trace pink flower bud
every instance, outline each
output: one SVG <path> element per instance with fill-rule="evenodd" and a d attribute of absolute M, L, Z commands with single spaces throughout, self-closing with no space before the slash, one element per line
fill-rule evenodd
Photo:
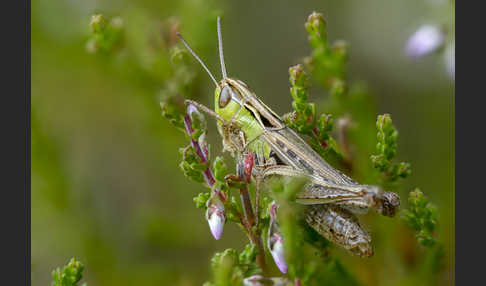
<path fill-rule="evenodd" d="M 197 120 L 204 121 L 203 116 L 199 111 L 196 106 L 192 105 L 194 104 L 189 104 L 186 109 L 186 113 L 190 116 L 191 120 Z M 197 119 L 196 117 L 197 115 Z"/>
<path fill-rule="evenodd" d="M 274 202 L 276 201 L 273 201 L 270 206 L 269 213 L 270 213 L 271 221 L 272 222 L 276 223 L 277 218 L 276 216 L 276 212 L 278 208 L 278 205 Z"/>
<path fill-rule="evenodd" d="M 285 261 L 284 253 L 283 240 L 282 236 L 279 233 L 275 232 L 269 237 L 268 242 L 268 247 L 277 266 L 282 273 L 287 273 L 288 267 L 286 262 Z"/>
<path fill-rule="evenodd" d="M 207 125 L 204 115 L 197 109 L 197 107 L 192 104 L 189 104 L 186 109 L 186 112 L 191 122 L 191 129 L 193 130 L 185 130 L 191 135 L 193 131 L 194 133 L 194 129 L 200 129 L 205 130 Z"/>
<path fill-rule="evenodd" d="M 278 231 L 276 211 L 278 209 L 278 205 L 273 201 L 270 207 L 270 224 L 268 234 L 268 238 L 267 245 L 277 266 L 282 273 L 287 273 L 288 267 L 285 261 L 284 249 L 283 242 L 283 237 Z"/>
<path fill-rule="evenodd" d="M 225 213 L 225 208 L 218 195 L 214 195 L 207 203 L 206 217 L 212 234 L 215 239 L 218 240 L 220 239 L 222 234 L 226 218 Z"/>

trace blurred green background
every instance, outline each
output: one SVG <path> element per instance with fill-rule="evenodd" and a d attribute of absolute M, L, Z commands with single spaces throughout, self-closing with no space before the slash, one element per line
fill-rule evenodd
<path fill-rule="evenodd" d="M 212 237 L 202 211 L 195 208 L 192 198 L 204 189 L 201 185 L 188 181 L 178 167 L 180 159 L 178 149 L 187 143 L 183 135 L 161 116 L 159 92 L 167 83 L 168 56 L 166 48 L 155 49 L 147 42 L 157 26 L 170 17 L 177 17 L 185 37 L 219 78 L 215 20 L 215 12 L 222 15 L 226 65 L 230 76 L 235 76 L 247 82 L 260 97 L 280 115 L 291 110 L 288 79 L 288 67 L 297 63 L 310 52 L 303 23 L 312 11 L 322 12 L 327 21 L 330 40 L 343 39 L 349 43 L 349 79 L 364 80 L 369 84 L 378 114 L 391 113 L 394 124 L 400 132 L 398 160 L 411 162 L 413 173 L 404 183 L 401 193 L 402 207 L 406 207 L 408 192 L 417 186 L 439 207 L 439 236 L 445 248 L 444 268 L 433 281 L 441 285 L 453 282 L 454 250 L 454 124 L 453 83 L 447 75 L 441 53 L 414 62 L 404 56 L 404 47 L 407 39 L 421 24 L 430 22 L 452 26 L 453 16 L 450 1 L 419 1 L 350 0 L 342 1 L 174 1 L 42 0 L 32 3 L 32 285 L 49 285 L 53 268 L 66 264 L 72 256 L 86 264 L 85 279 L 89 285 L 200 285 L 211 277 L 209 261 L 213 253 L 229 247 L 238 248 L 246 243 L 243 234 L 232 224 L 227 225 L 222 239 L 216 242 Z M 391 219 L 380 217 L 373 213 L 373 224 L 367 226 L 372 232 L 375 255 L 372 259 L 361 259 L 336 249 L 346 268 L 364 285 L 425 285 L 429 281 L 419 262 L 427 251 L 418 245 L 413 233 L 399 218 Z M 115 56 L 92 55 L 86 52 L 86 42 L 90 34 L 89 20 L 94 13 L 123 17 L 127 50 Z M 199 101 L 212 107 L 213 84 L 200 68 L 194 65 Z M 220 154 L 220 136 L 213 132 L 209 134 L 213 154 Z M 318 92 L 314 92 L 314 101 L 319 101 Z"/>

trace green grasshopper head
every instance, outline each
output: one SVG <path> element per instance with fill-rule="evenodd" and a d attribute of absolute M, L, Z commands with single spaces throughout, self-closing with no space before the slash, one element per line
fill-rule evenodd
<path fill-rule="evenodd" d="M 240 80 L 235 79 L 231 78 L 225 78 L 221 80 L 215 90 L 215 105 L 214 109 L 217 114 L 221 115 L 224 120 L 230 121 L 234 115 L 241 111 L 241 107 L 244 106 L 244 100 L 247 96 L 251 96 L 253 93 L 248 87 L 245 83 Z"/>

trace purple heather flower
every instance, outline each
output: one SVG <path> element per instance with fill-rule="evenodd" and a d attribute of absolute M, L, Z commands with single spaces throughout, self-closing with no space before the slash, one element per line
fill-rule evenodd
<path fill-rule="evenodd" d="M 280 234 L 276 232 L 271 235 L 268 240 L 268 247 L 277 266 L 282 273 L 287 273 L 288 267 L 286 262 L 285 261 L 284 253 L 283 240 L 282 236 Z"/>
<path fill-rule="evenodd" d="M 194 125 L 196 122 L 199 126 L 199 128 L 205 130 L 207 125 L 207 123 L 204 116 L 197 108 L 197 107 L 192 104 L 189 104 L 186 109 L 186 114 L 190 117 L 192 125 Z M 192 126 L 193 128 L 197 126 Z"/>
<path fill-rule="evenodd" d="M 201 114 L 197 108 L 197 107 L 192 104 L 189 104 L 186 109 L 186 113 L 190 116 L 193 121 L 194 119 L 193 115 L 194 116 L 195 115 L 199 117 L 200 120 L 202 115 L 203 114 Z"/>
<path fill-rule="evenodd" d="M 223 204 L 219 198 L 219 196 L 215 193 L 211 199 L 207 201 L 206 219 L 207 219 L 211 232 L 213 236 L 216 240 L 220 239 L 222 234 L 226 218 L 225 213 L 225 209 Z"/>
<path fill-rule="evenodd" d="M 406 54 L 410 57 L 415 58 L 419 58 L 435 51 L 443 45 L 445 36 L 443 31 L 438 28 L 438 27 L 430 25 L 422 25 L 408 40 L 406 46 Z"/>
<path fill-rule="evenodd" d="M 270 224 L 269 228 L 268 235 L 267 245 L 277 266 L 282 273 L 287 273 L 288 267 L 285 258 L 284 252 L 283 239 L 282 235 L 278 231 L 276 212 L 278 205 L 273 201 L 270 207 Z"/>

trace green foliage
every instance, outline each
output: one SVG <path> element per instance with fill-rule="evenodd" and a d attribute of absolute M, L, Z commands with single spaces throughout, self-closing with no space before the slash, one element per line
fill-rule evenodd
<path fill-rule="evenodd" d="M 240 252 L 233 249 L 227 249 L 222 252 L 216 253 L 211 260 L 211 266 L 213 270 L 214 278 L 214 282 L 205 282 L 209 285 L 223 286 L 242 285 L 244 278 L 261 273 L 261 270 L 256 263 L 256 258 L 257 250 L 255 246 L 249 244 Z"/>
<path fill-rule="evenodd" d="M 314 126 L 312 124 L 315 119 L 315 104 L 307 102 L 308 98 L 308 78 L 301 64 L 289 68 L 290 81 L 291 85 L 290 92 L 293 99 L 292 106 L 296 112 L 285 119 L 288 126 L 297 130 L 298 132 L 307 134 L 312 132 Z"/>
<path fill-rule="evenodd" d="M 434 236 L 437 224 L 437 208 L 431 203 L 428 200 L 418 188 L 409 193 L 409 209 L 403 211 L 403 219 L 410 227 L 416 231 L 416 238 L 421 245 L 428 247 L 434 246 L 437 242 L 436 238 Z"/>
<path fill-rule="evenodd" d="M 299 64 L 289 68 L 289 80 L 291 85 L 290 92 L 293 99 L 292 106 L 294 111 L 283 116 L 284 122 L 291 128 L 302 134 L 306 135 L 312 138 L 311 143 L 312 147 L 324 157 L 327 157 L 328 155 L 341 156 L 339 152 L 337 143 L 330 135 L 333 128 L 334 120 L 331 114 L 321 114 L 317 119 L 316 114 L 316 104 L 307 102 L 308 98 L 309 79 L 301 64 Z"/>
<path fill-rule="evenodd" d="M 88 40 L 86 46 L 86 50 L 90 53 L 100 53 L 107 54 L 114 51 L 120 49 L 121 44 L 123 36 L 123 21 L 121 17 L 114 17 L 107 21 L 104 16 L 100 14 L 96 14 L 91 17 L 90 25 L 92 34 Z"/>
<path fill-rule="evenodd" d="M 398 132 L 392 123 L 391 117 L 389 114 L 379 115 L 376 122 L 376 128 L 378 129 L 376 150 L 378 154 L 370 156 L 374 167 L 384 174 L 386 179 L 391 182 L 395 181 L 399 178 L 405 178 L 411 174 L 410 164 L 405 162 L 395 163 L 391 162 L 396 155 L 397 151 L 397 146 Z"/>
<path fill-rule="evenodd" d="M 305 182 L 304 180 L 293 179 L 289 181 L 275 181 L 272 185 L 272 191 L 279 206 L 278 211 L 279 225 L 284 238 L 284 243 L 286 260 L 289 266 L 289 276 L 294 279 L 301 281 L 302 285 L 358 285 L 356 279 L 347 271 L 338 258 L 330 255 L 330 248 L 331 244 L 304 221 L 300 215 L 303 206 L 296 204 L 294 200 L 296 194 L 302 187 Z M 308 252 L 308 245 L 312 246 L 315 254 L 315 259 L 311 260 L 304 254 Z"/>
<path fill-rule="evenodd" d="M 206 204 L 209 199 L 210 199 L 211 195 L 209 192 L 205 192 L 203 193 L 199 193 L 198 196 L 194 197 L 193 200 L 195 203 L 197 208 L 204 209 L 208 208 Z"/>
<path fill-rule="evenodd" d="M 220 182 L 225 182 L 225 176 L 230 173 L 229 172 L 223 157 L 219 156 L 217 156 L 214 161 L 213 166 L 214 173 L 215 177 L 216 180 Z"/>
<path fill-rule="evenodd" d="M 190 145 L 186 146 L 186 147 L 179 150 L 182 155 L 182 160 L 179 166 L 183 172 L 186 177 L 197 182 L 202 183 L 204 182 L 204 178 L 203 173 L 207 168 L 207 164 L 197 155 L 195 149 Z"/>
<path fill-rule="evenodd" d="M 321 284 L 316 285 L 350 285 L 348 286 L 356 285 L 360 285 L 354 276 L 352 276 L 346 268 L 340 261 L 340 260 L 335 257 L 330 257 L 324 261 L 324 266 L 319 269 L 315 271 L 315 275 L 313 281 L 320 281 Z"/>
<path fill-rule="evenodd" d="M 290 68 L 291 94 L 294 100 L 292 104 L 294 111 L 288 114 L 284 115 L 283 119 L 289 126 L 298 132 L 311 138 L 309 144 L 325 159 L 342 168 L 351 170 L 353 162 L 350 152 L 348 133 L 352 132 L 360 134 L 355 136 L 362 137 L 358 142 L 354 142 L 361 150 L 366 143 L 363 137 L 367 130 L 361 127 L 359 132 L 351 127 L 368 124 L 366 117 L 370 112 L 367 103 L 361 102 L 363 98 L 368 101 L 369 96 L 357 85 L 353 85 L 351 90 L 348 90 L 346 80 L 347 44 L 342 41 L 335 41 L 332 45 L 328 41 L 328 36 L 326 30 L 327 24 L 321 13 L 313 12 L 308 18 L 305 25 L 312 50 L 311 56 L 304 58 L 303 63 Z M 325 112 L 318 116 L 315 103 L 307 103 L 308 97 L 309 79 L 303 67 L 328 91 L 328 98 L 323 105 Z M 337 134 L 338 140 L 334 139 Z M 341 125 L 340 122 L 347 122 Z M 332 136 L 333 132 L 337 133 Z"/>
<path fill-rule="evenodd" d="M 311 57 L 306 59 L 306 64 L 312 71 L 313 76 L 321 81 L 326 87 L 330 89 L 332 95 L 338 97 L 344 94 L 346 90 L 346 85 L 344 81 L 345 71 L 345 66 L 347 59 L 347 46 L 343 41 L 339 41 L 330 46 L 328 42 L 328 36 L 326 30 L 327 24 L 323 17 L 320 13 L 313 12 L 308 18 L 305 27 L 309 35 L 309 41 L 313 49 Z"/>
<path fill-rule="evenodd" d="M 226 249 L 225 251 L 215 254 L 211 260 L 211 265 L 213 270 L 214 276 L 215 285 L 220 286 L 233 285 L 241 283 L 242 278 L 238 272 L 237 266 L 238 262 L 238 255 L 236 250 L 232 249 Z"/>
<path fill-rule="evenodd" d="M 306 182 L 305 180 L 294 179 L 284 183 L 281 181 L 274 184 L 272 191 L 279 207 L 277 212 L 279 224 L 284 240 L 284 250 L 286 261 L 288 265 L 289 273 L 290 277 L 297 279 L 302 279 L 305 274 L 306 258 L 302 255 L 304 244 L 303 233 L 298 220 L 301 207 L 295 203 L 295 195 L 299 192 Z"/>
<path fill-rule="evenodd" d="M 184 114 L 184 107 L 183 98 L 181 94 L 177 94 L 173 96 L 167 96 L 161 100 L 161 104 L 162 116 L 168 119 L 170 123 L 183 132 L 184 128 L 184 120 L 182 115 Z"/>
<path fill-rule="evenodd" d="M 64 269 L 59 268 L 55 269 L 52 273 L 53 281 L 50 286 L 77 286 L 79 281 L 82 279 L 82 273 L 84 269 L 84 265 L 80 262 L 72 258 L 67 265 L 62 268 Z M 87 286 L 87 284 L 83 282 L 82 286 Z"/>
<path fill-rule="evenodd" d="M 437 280 L 436 276 L 430 276 L 429 273 L 438 274 L 445 266 L 445 252 L 443 242 L 437 239 L 436 235 L 438 222 L 437 208 L 427 199 L 421 191 L 417 188 L 409 194 L 409 209 L 403 210 L 402 218 L 416 233 L 416 238 L 419 244 L 423 246 L 428 250 L 425 254 L 422 263 L 424 279 L 430 280 L 430 284 L 437 284 Z"/>

